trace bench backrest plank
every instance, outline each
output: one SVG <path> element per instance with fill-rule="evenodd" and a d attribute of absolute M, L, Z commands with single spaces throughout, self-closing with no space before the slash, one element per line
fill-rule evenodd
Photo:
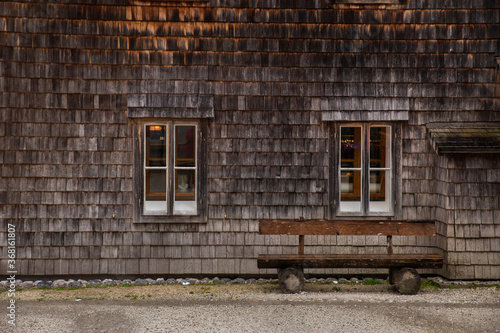
<path fill-rule="evenodd" d="M 346 221 L 330 220 L 260 220 L 259 227 L 259 233 L 265 235 L 363 235 L 368 236 L 372 235 L 387 236 L 433 236 L 436 234 L 434 221 L 416 221 L 412 222 L 400 221 L 381 221 L 351 220 Z"/>

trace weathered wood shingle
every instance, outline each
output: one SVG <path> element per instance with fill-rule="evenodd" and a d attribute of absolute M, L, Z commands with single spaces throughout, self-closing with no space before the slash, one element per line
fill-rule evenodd
<path fill-rule="evenodd" d="M 449 254 L 447 276 L 469 278 L 498 278 L 498 271 L 498 236 L 498 159 L 494 156 L 461 158 L 436 156 L 424 130 L 427 123 L 499 121 L 497 63 L 500 11 L 496 1 L 405 1 L 401 4 L 368 7 L 320 1 L 233 1 L 217 0 L 179 4 L 127 4 L 114 1 L 92 1 L 71 0 L 64 3 L 30 2 L 1 2 L 0 7 L 0 166 L 0 222 L 24 225 L 19 235 L 20 264 L 28 275 L 53 274 L 258 274 L 254 258 L 259 253 L 284 253 L 290 245 L 286 237 L 267 240 L 255 235 L 259 218 L 326 218 L 329 202 L 328 121 L 403 121 L 402 189 L 404 218 L 438 219 L 438 246 Z M 201 225 L 132 225 L 132 117 L 191 118 L 195 115 L 210 118 L 208 151 L 209 222 Z M 328 251 L 328 245 L 337 243 L 339 253 L 357 252 L 361 246 L 375 253 L 385 246 L 374 240 L 337 238 L 311 239 L 313 253 Z M 429 251 L 435 243 L 414 244 L 408 239 L 407 246 L 418 245 L 419 251 Z"/>

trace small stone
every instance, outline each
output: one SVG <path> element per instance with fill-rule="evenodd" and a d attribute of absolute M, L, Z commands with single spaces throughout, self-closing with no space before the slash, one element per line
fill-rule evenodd
<path fill-rule="evenodd" d="M 316 283 L 317 282 L 317 278 L 311 278 L 306 281 L 309 283 Z"/>
<path fill-rule="evenodd" d="M 82 284 L 82 287 L 86 287 L 88 285 L 88 281 L 86 280 L 80 279 L 76 281 L 79 282 Z"/>
<path fill-rule="evenodd" d="M 224 283 L 222 279 L 220 279 L 217 277 L 215 277 L 212 281 L 213 284 L 222 284 Z"/>
<path fill-rule="evenodd" d="M 9 282 L 6 280 L 4 280 L 0 282 L 0 290 L 5 291 L 9 290 Z"/>
<path fill-rule="evenodd" d="M 337 280 L 339 281 L 337 282 L 342 283 L 347 283 L 350 281 L 344 278 L 341 278 Z"/>
<path fill-rule="evenodd" d="M 152 284 L 155 285 L 161 285 L 165 284 L 165 282 L 164 278 L 160 278 L 156 279 Z"/>
<path fill-rule="evenodd" d="M 122 285 L 133 285 L 133 281 L 128 279 L 124 279 L 122 282 Z"/>
<path fill-rule="evenodd" d="M 170 278 L 166 280 L 166 284 L 176 284 L 177 282 L 175 279 L 171 278 Z"/>
<path fill-rule="evenodd" d="M 116 284 L 116 282 L 114 280 L 110 279 L 106 279 L 102 281 L 102 286 L 115 286 Z"/>
<path fill-rule="evenodd" d="M 349 280 L 354 283 L 359 283 L 359 280 L 356 278 L 354 277 Z"/>
<path fill-rule="evenodd" d="M 257 283 L 264 284 L 270 282 L 266 279 L 260 278 L 257 280 Z"/>
<path fill-rule="evenodd" d="M 50 288 L 52 284 L 52 282 L 50 281 L 46 281 L 39 280 L 35 281 L 36 288 Z"/>
<path fill-rule="evenodd" d="M 229 283 L 234 284 L 240 284 L 245 283 L 245 280 L 242 278 L 237 278 L 233 280 Z"/>
<path fill-rule="evenodd" d="M 36 287 L 33 281 L 26 281 L 22 283 L 20 287 L 23 289 L 31 289 Z"/>
<path fill-rule="evenodd" d="M 68 285 L 67 281 L 63 280 L 55 280 L 51 285 L 51 287 L 55 289 L 60 288 L 67 288 L 68 286 Z"/>
<path fill-rule="evenodd" d="M 146 278 L 145 280 L 147 281 L 149 285 L 151 285 L 155 284 L 156 281 L 150 278 Z"/>
<path fill-rule="evenodd" d="M 208 278 L 204 278 L 201 280 L 200 281 L 201 284 L 206 284 L 210 283 L 210 279 Z"/>
<path fill-rule="evenodd" d="M 83 287 L 83 283 L 79 280 L 77 281 L 71 280 L 73 281 L 68 282 L 68 288 L 81 288 Z"/>
<path fill-rule="evenodd" d="M 94 287 L 97 286 L 101 286 L 102 281 L 99 279 L 93 279 L 95 280 L 91 280 L 88 282 L 88 286 Z"/>
<path fill-rule="evenodd" d="M 222 280 L 221 278 L 221 283 L 226 284 L 230 282 L 232 280 L 228 278 L 223 278 Z"/>
<path fill-rule="evenodd" d="M 139 286 L 146 285 L 148 284 L 148 281 L 144 279 L 139 279 L 141 278 L 137 279 L 133 282 L 134 287 L 135 286 Z"/>
<path fill-rule="evenodd" d="M 247 280 L 246 279 L 245 284 L 252 284 L 257 282 L 257 280 L 253 278 L 251 278 Z"/>
<path fill-rule="evenodd" d="M 328 278 L 324 281 L 327 283 L 332 283 L 339 282 L 334 278 Z"/>
<path fill-rule="evenodd" d="M 193 279 L 185 279 L 181 280 L 180 284 L 185 285 L 192 285 L 196 283 L 197 282 Z"/>

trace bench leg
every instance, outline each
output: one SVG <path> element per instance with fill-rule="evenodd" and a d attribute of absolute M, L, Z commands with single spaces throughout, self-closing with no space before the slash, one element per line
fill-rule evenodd
<path fill-rule="evenodd" d="M 407 295 L 412 295 L 417 294 L 421 287 L 421 280 L 420 276 L 414 268 L 406 267 L 405 268 L 395 269 L 392 277 L 395 288 L 402 294 Z"/>
<path fill-rule="evenodd" d="M 303 273 L 303 269 L 300 267 L 289 267 L 284 269 L 280 269 L 278 273 L 278 279 L 281 291 L 285 293 L 295 293 L 301 291 L 304 286 L 305 282 L 305 278 Z"/>
<path fill-rule="evenodd" d="M 394 285 L 395 276 L 396 272 L 400 269 L 396 268 L 390 268 L 389 271 L 389 283 L 390 285 Z"/>

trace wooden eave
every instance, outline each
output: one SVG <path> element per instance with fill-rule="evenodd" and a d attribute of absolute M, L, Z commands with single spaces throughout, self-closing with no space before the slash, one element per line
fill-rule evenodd
<path fill-rule="evenodd" d="M 500 153 L 500 123 L 433 123 L 426 125 L 428 136 L 432 145 L 438 154 L 463 153 Z"/>

